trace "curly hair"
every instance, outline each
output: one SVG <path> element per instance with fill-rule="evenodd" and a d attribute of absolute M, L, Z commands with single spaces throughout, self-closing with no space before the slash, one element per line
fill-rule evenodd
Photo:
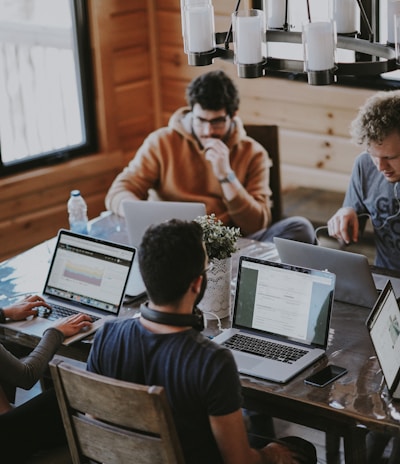
<path fill-rule="evenodd" d="M 352 121 L 351 126 L 350 133 L 354 142 L 360 145 L 364 144 L 368 145 L 370 142 L 381 143 L 387 136 L 396 131 L 400 133 L 400 89 L 393 91 L 381 91 L 368 98 L 365 103 L 360 109 L 356 118 Z"/>
<path fill-rule="evenodd" d="M 221 70 L 215 70 L 199 76 L 192 81 L 188 86 L 186 92 L 186 99 L 189 106 L 193 109 L 194 105 L 197 103 L 205 110 L 217 111 L 225 108 L 228 114 L 231 118 L 238 109 L 240 100 L 238 91 L 235 85 L 228 75 Z"/>

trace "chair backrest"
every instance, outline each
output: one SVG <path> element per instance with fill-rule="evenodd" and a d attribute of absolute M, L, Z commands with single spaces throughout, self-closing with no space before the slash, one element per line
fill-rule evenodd
<path fill-rule="evenodd" d="M 50 364 L 50 368 L 66 432 L 71 455 L 74 464 L 86 462 L 90 459 L 99 462 L 109 464 L 131 462 L 137 464 L 184 464 L 183 456 L 170 409 L 164 389 L 158 386 L 146 386 L 118 380 L 88 372 L 85 364 L 55 355 Z"/>
<path fill-rule="evenodd" d="M 282 208 L 281 181 L 280 170 L 279 141 L 278 126 L 274 125 L 245 125 L 244 127 L 248 135 L 260 143 L 267 151 L 273 163 L 270 172 L 270 187 L 272 191 L 272 208 L 271 206 L 272 221 L 276 222 L 282 218 Z"/>

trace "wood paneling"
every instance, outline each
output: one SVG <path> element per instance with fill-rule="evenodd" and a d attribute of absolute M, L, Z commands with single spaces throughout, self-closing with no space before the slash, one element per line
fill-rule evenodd
<path fill-rule="evenodd" d="M 94 155 L 69 162 L 62 166 L 43 168 L 1 180 L 0 227 L 0 241 L 2 245 L 0 252 L 0 259 L 4 259 L 24 250 L 56 235 L 60 228 L 68 227 L 67 202 L 72 189 L 80 189 L 88 205 L 88 213 L 89 219 L 95 217 L 105 210 L 104 201 L 104 196 L 112 181 L 120 169 L 122 161 L 122 152 L 115 152 L 104 155 Z"/>
<path fill-rule="evenodd" d="M 359 107 L 373 91 L 333 86 L 313 87 L 303 83 L 274 78 L 240 79 L 236 76 L 236 66 L 218 59 L 209 67 L 190 67 L 183 49 L 179 0 L 144 0 L 140 2 L 121 0 L 88 0 L 90 19 L 91 45 L 94 74 L 95 100 L 99 147 L 98 154 L 16 176 L 0 179 L 0 237 L 2 244 L 0 259 L 14 254 L 55 235 L 59 227 L 67 226 L 66 202 L 71 188 L 80 188 L 88 204 L 89 216 L 94 217 L 104 209 L 104 197 L 114 177 L 133 156 L 147 134 L 156 128 L 167 123 L 172 112 L 185 103 L 185 88 L 191 79 L 212 69 L 224 69 L 237 84 L 241 96 L 240 115 L 246 124 L 277 124 L 280 129 L 280 152 L 283 189 L 299 186 L 315 187 L 340 191 L 345 190 L 353 161 L 359 150 L 349 139 L 349 125 Z M 214 0 L 216 30 L 228 30 L 232 3 L 224 0 Z"/>

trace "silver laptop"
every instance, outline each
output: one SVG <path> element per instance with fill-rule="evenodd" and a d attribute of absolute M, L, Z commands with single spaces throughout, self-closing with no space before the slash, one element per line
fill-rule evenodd
<path fill-rule="evenodd" d="M 213 339 L 217 343 L 229 348 L 233 353 L 239 372 L 275 382 L 285 383 L 324 355 L 327 347 L 331 312 L 334 298 L 335 275 L 327 272 L 242 256 L 240 256 L 234 306 L 232 328 L 225 331 Z"/>
<path fill-rule="evenodd" d="M 335 300 L 361 306 L 372 308 L 378 296 L 377 286 L 374 280 L 367 257 L 361 254 L 334 249 L 275 237 L 274 242 L 277 248 L 281 261 L 290 264 L 308 267 L 323 270 L 325 269 L 337 275 L 336 276 Z"/>
<path fill-rule="evenodd" d="M 400 312 L 399 308 L 391 281 L 388 280 L 385 287 L 382 291 L 367 319 L 366 324 L 385 380 L 391 397 L 395 399 L 400 399 Z"/>
<path fill-rule="evenodd" d="M 65 340 L 66 345 L 83 338 L 96 330 L 107 320 L 118 316 L 123 301 L 124 293 L 135 254 L 135 249 L 126 245 L 110 242 L 65 230 L 59 230 L 56 244 L 42 295 L 53 308 L 52 313 L 38 312 L 44 317 L 38 316 L 29 320 L 8 323 L 15 330 L 41 337 L 45 329 L 59 322 L 58 312 L 81 312 L 89 314 L 94 321 L 91 328 Z"/>
<path fill-rule="evenodd" d="M 205 204 L 194 202 L 146 201 L 123 201 L 123 208 L 125 216 L 129 242 L 132 246 L 138 248 L 145 232 L 150 225 L 159 224 L 163 222 L 174 218 L 184 220 L 192 220 L 199 216 L 205 215 L 206 211 Z M 134 262 L 130 278 L 127 285 L 126 294 L 133 297 L 142 295 L 146 291 L 139 269 L 137 258 Z"/>

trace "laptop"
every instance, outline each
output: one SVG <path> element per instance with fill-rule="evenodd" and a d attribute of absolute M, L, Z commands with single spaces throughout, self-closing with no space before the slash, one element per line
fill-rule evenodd
<path fill-rule="evenodd" d="M 233 313 L 232 328 L 224 331 L 213 339 L 214 342 L 229 348 L 232 352 L 240 373 L 279 383 L 286 383 L 325 354 L 327 347 L 331 314 L 334 296 L 335 277 L 333 273 L 259 259 L 246 256 L 240 256 Z M 266 356 L 264 349 L 272 350 L 272 354 Z"/>
<path fill-rule="evenodd" d="M 50 314 L 39 311 L 44 317 L 39 316 L 28 320 L 8 323 L 15 330 L 40 337 L 45 329 L 57 323 L 56 317 L 60 307 L 70 311 L 82 312 L 90 315 L 94 321 L 91 328 L 66 339 L 63 344 L 68 345 L 87 336 L 97 330 L 105 321 L 118 316 L 123 301 L 124 293 L 135 254 L 135 249 L 129 246 L 75 233 L 68 230 L 59 230 L 54 251 L 42 294 L 43 298 L 54 308 Z"/>
<path fill-rule="evenodd" d="M 273 238 L 281 261 L 290 264 L 308 267 L 321 270 L 325 269 L 336 274 L 335 300 L 361 306 L 367 307 L 371 309 L 375 303 L 378 296 L 377 283 L 375 283 L 367 257 L 361 254 L 314 245 L 276 237 Z M 382 286 L 382 281 L 378 283 Z"/>
<path fill-rule="evenodd" d="M 366 323 L 372 343 L 391 397 L 395 399 L 400 399 L 400 312 L 399 308 L 391 281 L 388 280 L 385 287 L 380 294 L 372 310 L 367 319 Z"/>
<path fill-rule="evenodd" d="M 143 201 L 131 201 L 127 200 L 123 202 L 123 207 L 128 235 L 130 245 L 136 248 L 140 245 L 144 234 L 148 227 L 174 218 L 189 221 L 206 214 L 205 203 L 190 202 L 152 201 L 145 200 Z M 138 297 L 143 295 L 146 291 L 139 269 L 138 258 L 134 262 L 130 278 L 127 285 L 126 294 L 132 297 Z"/>

